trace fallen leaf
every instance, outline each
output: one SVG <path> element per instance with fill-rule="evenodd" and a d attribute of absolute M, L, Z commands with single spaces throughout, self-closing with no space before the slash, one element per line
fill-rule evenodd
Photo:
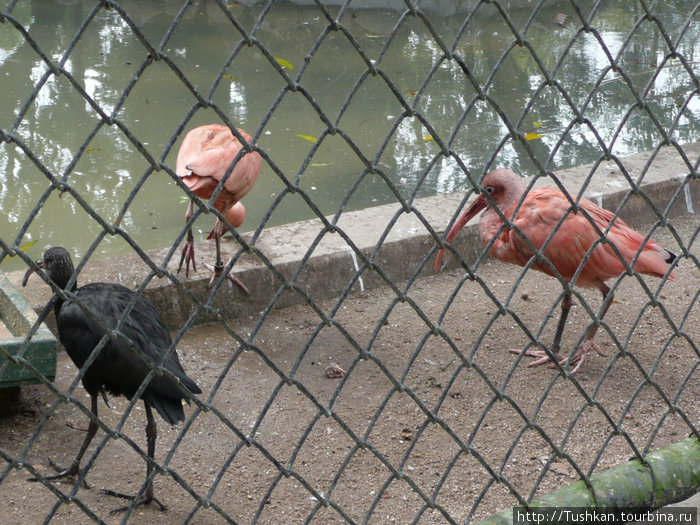
<path fill-rule="evenodd" d="M 294 70 L 294 67 L 291 62 L 290 62 L 283 58 L 277 57 L 275 57 L 276 62 L 282 67 L 290 70 Z"/>
<path fill-rule="evenodd" d="M 569 476 L 571 472 L 568 464 L 564 462 L 553 462 L 550 467 L 551 470 L 556 473 L 562 475 Z"/>
<path fill-rule="evenodd" d="M 35 241 L 30 241 L 19 247 L 19 251 L 20 250 L 25 252 L 35 245 L 38 241 L 34 240 Z M 15 254 L 13 255 L 9 255 L 9 257 L 14 257 L 17 255 Z"/>
<path fill-rule="evenodd" d="M 524 136 L 526 140 L 533 140 L 538 139 L 544 136 L 544 134 L 542 133 L 536 133 L 532 132 L 534 133 L 526 133 Z"/>
<path fill-rule="evenodd" d="M 318 139 L 312 136 L 308 135 L 300 134 L 295 134 L 299 137 L 307 141 L 314 143 L 316 143 Z"/>
<path fill-rule="evenodd" d="M 325 370 L 326 377 L 331 378 L 339 378 L 343 377 L 346 373 L 343 369 L 336 364 L 332 362 Z"/>
<path fill-rule="evenodd" d="M 427 135 L 425 136 L 424 137 L 424 141 L 427 142 L 433 141 L 434 139 L 431 135 Z"/>

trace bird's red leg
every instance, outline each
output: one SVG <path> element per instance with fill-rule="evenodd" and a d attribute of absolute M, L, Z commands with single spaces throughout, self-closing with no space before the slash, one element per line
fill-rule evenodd
<path fill-rule="evenodd" d="M 184 261 L 186 264 L 186 277 L 189 277 L 189 269 L 191 263 L 193 272 L 196 272 L 196 266 L 194 252 L 194 240 L 191 228 L 190 226 L 187 233 L 187 239 L 184 245 L 177 273 L 181 271 L 182 266 Z M 190 200 L 185 218 L 187 223 L 193 217 L 193 201 Z"/>
<path fill-rule="evenodd" d="M 572 357 L 571 362 L 577 364 L 571 373 L 573 373 L 577 371 L 585 360 L 589 351 L 593 350 L 603 357 L 607 355 L 603 353 L 592 340 L 597 331 L 598 325 L 594 324 L 588 330 L 581 345 L 577 349 Z M 606 284 L 597 277 L 594 281 L 603 296 L 603 310 L 599 319 L 602 320 L 613 301 L 614 295 Z"/>
<path fill-rule="evenodd" d="M 588 330 L 581 345 L 577 348 L 571 357 L 570 362 L 574 367 L 571 371 L 572 374 L 578 370 L 586 359 L 590 350 L 593 350 L 603 357 L 607 357 L 592 340 L 596 333 L 598 326 L 594 324 Z M 562 302 L 562 312 L 552 345 L 551 351 L 553 355 L 558 361 L 561 366 L 564 366 L 569 359 L 560 353 L 560 343 L 567 317 L 572 303 L 571 294 L 566 294 Z M 601 320 L 606 313 L 610 306 L 615 295 L 610 292 L 610 288 L 600 279 L 596 278 L 595 283 L 603 295 L 603 310 L 599 320 Z M 545 351 L 537 351 L 527 350 L 525 355 L 539 358 L 527 366 L 535 366 L 552 361 Z M 510 350 L 514 353 L 521 353 L 521 350 Z M 551 364 L 549 368 L 554 368 L 555 364 Z"/>
<path fill-rule="evenodd" d="M 568 315 L 573 302 L 570 292 L 566 292 L 562 300 L 560 317 L 553 341 L 551 347 L 551 354 L 563 365 L 566 361 L 567 357 L 560 353 L 561 345 L 561 339 Z M 551 361 L 550 357 L 545 351 L 539 350 L 525 350 L 524 355 L 538 358 L 527 366 L 537 366 Z M 511 353 L 519 354 L 524 352 L 522 350 L 512 349 Z"/>
<path fill-rule="evenodd" d="M 45 477 L 46 480 L 55 480 L 67 477 L 76 476 L 80 474 L 80 463 L 89 445 L 96 433 L 98 428 L 97 424 L 90 418 L 86 436 L 76 456 L 71 464 L 69 468 L 64 468 L 55 463 L 49 458 L 49 464 L 59 473 L 55 475 Z M 97 399 L 96 395 L 91 395 L 91 411 L 97 418 Z M 89 487 L 84 477 L 83 482 L 85 489 Z M 38 478 L 29 478 L 29 481 L 38 481 Z"/>
<path fill-rule="evenodd" d="M 156 439 L 157 437 L 157 426 L 150 406 L 144 399 L 144 404 L 146 409 L 147 423 L 146 427 L 147 445 L 147 451 L 150 459 L 154 461 Z M 158 505 L 161 511 L 166 511 L 167 507 L 154 497 L 153 483 L 151 478 L 148 482 L 144 494 L 133 506 L 139 506 L 148 504 L 154 502 Z M 134 501 L 136 497 L 132 495 L 128 495 L 103 488 L 102 493 L 111 496 Z M 147 470 L 146 475 L 148 480 L 153 468 L 152 463 L 150 460 L 147 464 Z M 130 505 L 111 510 L 110 514 L 126 511 Z"/>
<path fill-rule="evenodd" d="M 217 259 L 214 267 L 205 263 L 206 268 L 213 272 L 213 275 L 208 284 L 208 289 L 211 289 L 214 285 L 216 281 L 221 275 L 224 269 L 224 265 L 221 257 L 220 242 L 220 238 L 223 234 L 223 223 L 219 220 L 216 221 L 213 232 L 216 245 L 216 253 Z M 226 277 L 239 287 L 245 294 L 249 294 L 248 288 L 236 277 L 230 273 Z"/>

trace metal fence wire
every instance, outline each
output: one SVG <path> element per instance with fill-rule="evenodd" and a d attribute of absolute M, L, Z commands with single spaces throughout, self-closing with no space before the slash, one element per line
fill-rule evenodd
<path fill-rule="evenodd" d="M 677 140 L 682 129 L 698 138 L 698 57 L 678 52 L 682 44 L 698 52 L 700 6 L 691 2 L 629 1 L 629 33 L 613 45 L 599 19 L 606 2 L 486 1 L 453 2 L 449 7 L 456 32 L 448 37 L 436 24 L 434 10 L 444 4 L 406 0 L 386 3 L 394 23 L 389 32 L 368 36 L 381 44 L 372 55 L 350 21 L 372 3 L 304 1 L 303 14 L 317 33 L 296 69 L 266 44 L 266 23 L 287 3 L 271 0 L 244 6 L 237 2 L 161 2 L 168 29 L 156 39 L 142 28 L 139 2 L 101 1 L 59 7 L 80 16 L 75 33 L 65 37 L 60 49 L 46 49 L 20 13 L 27 3 L 9 0 L 0 11 L 0 38 L 20 40 L 43 66 L 34 72 L 30 92 L 4 93 L 2 105 L 14 105 L 0 124 L 3 194 L 13 187 L 12 152 L 49 181 L 11 237 L 0 238 L 0 262 L 18 258 L 35 269 L 36 249 L 24 247 L 31 225 L 60 194 L 98 233 L 76 265 L 79 284 L 115 275 L 97 255 L 105 240 L 120 238 L 142 271 L 129 281 L 138 295 L 156 288 L 170 300 L 149 296 L 174 326 L 172 347 L 204 393 L 190 396 L 184 423 L 170 428 L 161 420 L 154 462 L 147 457 L 140 400 L 111 399 L 94 419 L 79 381 L 83 376 L 62 353 L 55 383 L 23 356 L 0 348 L 1 368 L 17 362 L 32 370 L 40 385 L 24 388 L 20 412 L 4 418 L 0 432 L 0 496 L 4 523 L 162 522 L 169 523 L 471 523 L 581 480 L 583 491 L 593 489 L 592 476 L 634 458 L 646 465 L 649 452 L 698 433 L 700 342 L 697 215 L 671 216 L 679 205 L 690 212 L 698 181 L 698 150 Z M 475 238 L 447 249 L 450 268 L 437 275 L 431 270 L 447 226 L 487 172 L 500 166 L 506 150 L 514 148 L 531 175 L 547 185 L 565 187 L 553 173 L 559 151 L 580 148 L 595 152 L 580 182 L 583 192 L 610 166 L 623 174 L 622 198 L 608 207 L 618 217 L 635 201 L 652 212 L 643 236 L 653 237 L 679 256 L 673 266 L 677 281 L 642 277 L 630 271 L 610 284 L 619 298 L 602 321 L 600 296 L 531 270 L 536 257 L 523 268 L 493 262 Z M 227 273 L 253 265 L 269 293 L 253 288 L 247 297 L 221 278 L 207 291 L 201 270 L 188 279 L 175 271 L 189 224 L 220 212 L 201 199 L 169 249 L 153 250 L 134 235 L 130 210 L 154 176 L 165 177 L 187 197 L 193 196 L 173 170 L 178 146 L 202 113 L 235 129 L 240 123 L 217 100 L 235 70 L 250 70 L 250 54 L 281 85 L 262 118 L 245 126 L 262 161 L 261 177 L 275 180 L 280 187 L 248 235 L 231 230 L 235 243 L 226 241 Z M 125 201 L 107 215 L 75 177 L 78 167 L 107 127 L 115 130 L 140 156 L 144 165 Z M 119 41 L 140 45 L 140 60 L 127 84 L 108 86 L 115 94 L 112 105 L 99 102 L 85 77 L 75 74 L 75 51 L 104 15 L 121 31 Z M 25 129 L 46 87 L 59 82 L 83 103 L 91 125 L 58 170 Z M 549 348 L 558 311 L 570 288 L 578 305 L 564 337 L 564 353 L 579 344 L 590 326 L 599 326 L 597 340 L 607 357 L 591 356 L 575 375 L 568 366 L 528 368 L 529 357 L 509 354 L 509 347 Z M 167 79 L 151 103 L 167 113 L 169 90 L 186 90 L 192 102 L 159 149 L 141 139 L 144 123 L 124 115 L 130 100 L 153 75 Z M 207 50 L 222 64 L 212 82 L 191 79 L 197 70 L 177 53 L 181 24 L 201 8 L 229 27 L 228 41 Z M 331 40 L 349 45 L 364 66 L 353 84 L 329 89 L 342 90 L 344 100 L 335 110 L 307 86 L 321 49 Z M 359 165 L 337 207 L 329 214 L 321 193 L 311 191 L 304 177 L 328 143 L 339 144 Z M 292 99 L 298 118 L 316 130 L 298 167 L 284 162 L 285 152 L 264 147 L 265 130 Z M 434 151 L 409 187 L 386 170 L 386 158 L 407 121 L 417 124 Z M 428 36 L 434 54 L 415 89 L 406 90 L 391 46 L 407 27 L 419 25 Z M 509 38 L 486 76 L 478 75 L 460 40 L 479 29 L 479 15 L 488 10 Z M 386 134 L 367 140 L 344 125 L 357 105 L 370 103 L 373 90 L 391 91 L 393 118 Z M 425 108 L 445 66 L 459 71 L 465 88 L 461 111 L 451 116 L 451 126 L 437 125 Z M 509 60 L 516 54 L 532 62 L 541 79 L 513 116 L 493 92 L 508 79 Z M 436 225 L 422 203 L 426 182 L 442 162 L 456 167 L 459 182 L 442 190 L 464 189 Z M 600 73 L 582 95 L 561 79 L 581 38 L 599 43 Z M 537 143 L 543 132 L 527 129 L 530 113 L 544 92 L 556 93 L 554 110 L 570 115 L 543 157 Z M 380 186 L 394 206 L 370 213 L 375 243 L 368 249 L 359 241 L 354 199 L 368 181 Z M 475 169 L 458 143 L 467 126 L 484 112 L 501 127 L 501 134 L 484 149 L 483 169 Z M 67 461 L 85 437 L 77 428 L 89 419 L 100 427 L 77 477 L 51 481 L 46 457 Z M 634 119 L 642 119 L 653 146 L 634 172 L 616 152 L 615 142 Z M 289 199 L 300 200 L 311 217 L 309 242 L 296 240 L 293 227 L 269 238 L 269 223 Z M 591 118 L 612 75 L 628 94 L 619 118 L 602 129 Z M 655 162 L 670 149 L 682 167 L 662 205 L 659 187 L 642 184 Z M 110 513 L 118 504 L 98 491 L 102 486 L 143 495 L 150 479 L 167 512 L 152 504 Z M 651 27 L 661 50 L 645 84 L 636 80 L 642 65 L 631 62 L 642 29 Z M 568 42 L 558 56 L 548 56 L 530 37 L 541 23 L 566 27 Z M 663 116 L 652 102 L 669 71 L 689 87 Z M 422 240 L 419 250 L 389 246 L 398 224 L 409 216 Z M 318 281 L 340 281 L 338 293 L 329 298 L 308 285 L 312 273 Z M 43 301 L 38 320 L 23 340 L 23 349 L 53 313 Z M 140 117 L 154 127 L 173 117 L 154 110 Z M 281 264 L 280 253 L 301 242 L 298 258 Z M 37 281 L 44 293 L 68 294 L 49 282 Z M 141 386 L 165 372 L 160 362 Z M 122 337 L 120 325 L 106 327 L 113 337 Z M 341 246 L 335 255 L 326 253 L 330 240 Z M 143 475 L 145 462 L 154 467 L 148 480 Z M 675 12 L 671 28 L 662 13 Z M 13 75 L 11 59 L 0 70 Z M 33 2 L 35 13 L 50 4 Z"/>

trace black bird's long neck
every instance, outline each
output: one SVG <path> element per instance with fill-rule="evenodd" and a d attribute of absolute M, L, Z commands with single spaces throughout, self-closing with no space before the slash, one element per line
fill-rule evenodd
<path fill-rule="evenodd" d="M 58 295 L 55 295 L 54 304 L 54 312 L 57 317 L 65 301 Z M 77 290 L 77 285 L 78 284 L 74 283 L 70 290 L 71 292 L 75 292 L 76 288 Z"/>

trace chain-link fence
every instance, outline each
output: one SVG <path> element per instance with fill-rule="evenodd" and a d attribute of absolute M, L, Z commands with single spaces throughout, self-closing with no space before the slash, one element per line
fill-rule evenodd
<path fill-rule="evenodd" d="M 648 453 L 698 434 L 699 279 L 697 206 L 700 123 L 700 9 L 696 2 L 437 2 L 159 2 L 5 2 L 1 10 L 0 206 L 8 218 L 0 239 L 0 262 L 16 284 L 45 249 L 59 243 L 78 256 L 79 282 L 121 282 L 153 302 L 170 328 L 185 371 L 202 389 L 200 396 L 186 392 L 185 422 L 172 427 L 159 420 L 154 459 L 150 459 L 139 394 L 167 372 L 157 361 L 132 401 L 113 397 L 95 418 L 80 383 L 91 361 L 78 373 L 65 352 L 59 354 L 55 382 L 31 351 L 44 320 L 54 326 L 50 293 L 67 294 L 37 278 L 26 291 L 40 318 L 9 346 L 0 346 L 0 377 L 13 366 L 26 370 L 39 385 L 23 388 L 16 412 L 3 418 L 0 434 L 2 522 L 325 523 L 460 523 L 476 521 L 582 480 L 580 490 L 601 505 L 611 501 L 594 483 L 595 475 L 633 458 L 648 466 Z M 672 264 L 675 280 L 640 276 L 629 270 L 610 284 L 616 299 L 603 319 L 599 293 L 569 286 L 558 270 L 553 278 L 532 270 L 552 266 L 539 253 L 519 267 L 494 262 L 472 230 L 448 245 L 446 271 L 431 270 L 448 228 L 486 173 L 500 166 L 534 176 L 534 183 L 569 190 L 572 212 L 584 192 L 678 256 Z M 182 219 L 191 192 L 175 172 L 176 153 L 188 129 L 213 122 L 246 129 L 263 161 L 259 180 L 244 201 L 248 212 L 245 225 L 222 242 L 227 274 L 236 274 L 251 290 L 247 296 L 223 277 L 208 290 L 209 273 L 200 264 L 214 261 L 212 242 L 196 235 L 198 271 L 187 278 L 176 270 L 189 228 L 223 218 L 222 211 L 196 198 L 192 219 Z M 530 356 L 509 354 L 510 348 L 548 351 L 568 291 L 576 303 L 563 335 L 562 352 L 568 355 L 594 326 L 603 357 L 591 354 L 573 376 L 572 365 L 530 368 Z M 652 472 L 650 490 L 620 490 L 624 506 L 658 506 L 698 487 L 684 476 L 684 458 L 667 461 L 679 481 L 669 490 L 660 471 Z M 99 428 L 77 475 L 55 480 L 47 457 L 66 464 L 83 442 L 87 422 Z M 110 513 L 119 503 L 98 491 L 102 487 L 145 496 L 151 481 L 167 512 L 152 504 Z M 109 335 L 123 340 L 121 320 Z"/>

